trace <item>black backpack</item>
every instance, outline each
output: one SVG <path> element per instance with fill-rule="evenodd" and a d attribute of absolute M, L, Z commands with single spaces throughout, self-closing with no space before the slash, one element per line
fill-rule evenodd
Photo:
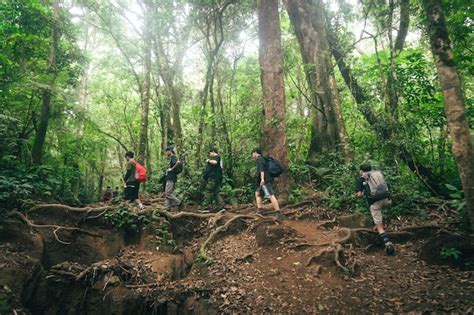
<path fill-rule="evenodd" d="M 178 159 L 177 164 L 177 165 L 174 170 L 175 172 L 175 174 L 179 174 L 182 173 L 183 169 L 184 162 L 182 160 Z"/>
<path fill-rule="evenodd" d="M 274 178 L 278 177 L 283 173 L 284 169 L 280 162 L 275 159 L 272 157 L 266 157 L 267 166 L 267 170 L 270 176 Z"/>

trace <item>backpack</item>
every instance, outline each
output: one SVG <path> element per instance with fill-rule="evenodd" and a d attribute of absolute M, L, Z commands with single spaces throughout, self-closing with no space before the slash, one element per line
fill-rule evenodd
<path fill-rule="evenodd" d="M 369 172 L 366 172 L 364 177 L 369 188 L 368 198 L 375 201 L 384 199 L 389 197 L 390 193 L 386 182 L 383 175 L 380 171 L 373 171 Z"/>
<path fill-rule="evenodd" d="M 208 180 L 211 170 L 211 168 L 209 164 L 210 163 L 206 163 L 205 167 L 203 169 L 202 173 L 202 177 L 204 180 Z"/>
<path fill-rule="evenodd" d="M 176 175 L 177 173 L 177 175 L 181 173 L 182 173 L 183 169 L 183 166 L 184 162 L 182 160 L 178 159 L 179 160 L 175 163 L 179 164 L 175 167 L 174 171 Z"/>
<path fill-rule="evenodd" d="M 271 157 L 266 157 L 267 166 L 267 170 L 270 176 L 274 178 L 278 177 L 282 174 L 284 170 L 282 165 L 275 159 Z"/>
<path fill-rule="evenodd" d="M 137 162 L 135 162 L 135 179 L 139 182 L 145 182 L 147 179 L 147 173 L 146 168 Z"/>

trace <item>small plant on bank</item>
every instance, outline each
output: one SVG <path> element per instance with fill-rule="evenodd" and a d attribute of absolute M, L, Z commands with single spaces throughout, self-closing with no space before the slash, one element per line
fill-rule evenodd
<path fill-rule="evenodd" d="M 454 247 L 443 247 L 441 251 L 441 257 L 442 255 L 443 259 L 447 259 L 454 258 L 454 260 L 458 260 L 462 254 L 462 252 L 458 249 Z"/>
<path fill-rule="evenodd" d="M 111 212 L 105 214 L 105 219 L 113 225 L 116 229 L 122 229 L 134 232 L 138 232 L 143 229 L 145 225 L 149 222 L 148 218 L 144 215 L 140 215 L 130 210 L 127 205 L 122 205 L 115 210 Z"/>
<path fill-rule="evenodd" d="M 213 258 L 210 256 L 209 255 L 206 250 L 200 250 L 196 260 L 199 263 L 204 266 L 210 266 L 213 262 Z"/>
<path fill-rule="evenodd" d="M 176 242 L 173 238 L 173 234 L 170 232 L 169 227 L 170 227 L 168 222 L 166 221 L 162 221 L 155 230 L 156 234 L 157 244 L 160 247 L 171 248 L 169 249 L 175 250 L 177 246 Z"/>

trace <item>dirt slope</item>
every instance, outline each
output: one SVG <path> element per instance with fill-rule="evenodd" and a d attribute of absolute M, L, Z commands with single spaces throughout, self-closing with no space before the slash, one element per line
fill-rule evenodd
<path fill-rule="evenodd" d="M 408 312 L 467 313 L 474 311 L 473 238 L 437 224 L 404 228 L 392 224 L 392 236 L 397 244 L 397 254 L 393 257 L 385 254 L 375 233 L 364 227 L 368 221 L 362 216 L 343 216 L 324 222 L 320 219 L 334 217 L 331 213 L 309 202 L 299 207 L 286 209 L 289 219 L 278 223 L 269 216 L 254 216 L 251 207 L 239 206 L 225 213 L 203 215 L 190 207 L 181 213 L 163 213 L 159 206 L 160 198 L 148 203 L 146 213 L 151 222 L 141 232 L 133 234 L 115 229 L 104 219 L 103 212 L 115 210 L 92 204 L 88 211 L 47 206 L 24 215 L 29 224 L 20 215 L 13 215 L 8 224 L 0 233 L 0 313 L 67 314 L 178 314 L 259 313 L 305 314 L 310 313 L 404 313 Z M 172 249 L 156 245 L 156 225 L 166 221 L 177 248 Z M 456 248 L 460 250 L 458 259 L 439 255 L 443 248 Z M 63 224 L 70 229 L 45 228 L 31 225 L 34 219 L 35 224 Z"/>

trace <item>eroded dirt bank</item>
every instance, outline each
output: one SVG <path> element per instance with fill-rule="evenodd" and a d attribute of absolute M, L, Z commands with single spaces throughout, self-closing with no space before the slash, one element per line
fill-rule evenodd
<path fill-rule="evenodd" d="M 15 310 L 19 314 L 191 314 L 244 313 L 302 313 L 472 312 L 474 303 L 473 249 L 473 237 L 451 230 L 440 222 L 414 222 L 392 223 L 391 236 L 397 244 L 397 255 L 385 256 L 376 236 L 363 216 L 337 216 L 311 202 L 285 209 L 289 219 L 279 223 L 268 216 L 254 216 L 251 207 L 239 206 L 225 213 L 201 214 L 190 208 L 181 213 L 168 214 L 160 211 L 157 201 L 151 200 L 143 214 L 149 218 L 145 227 L 137 233 L 116 229 L 104 217 L 104 213 L 115 210 L 92 204 L 89 212 L 59 207 L 44 207 L 29 212 L 11 215 L 0 234 L 0 294 L 5 305 L 2 313 Z M 163 233 L 164 221 L 168 246 L 157 238 L 157 234 Z"/>

